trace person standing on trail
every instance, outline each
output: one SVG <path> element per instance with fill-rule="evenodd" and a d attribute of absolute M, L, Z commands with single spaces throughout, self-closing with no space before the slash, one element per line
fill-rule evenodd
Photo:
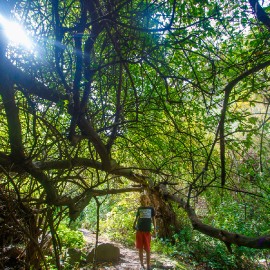
<path fill-rule="evenodd" d="M 134 230 L 136 230 L 136 247 L 139 251 L 139 257 L 141 265 L 141 269 L 146 269 L 144 268 L 143 257 L 143 250 L 145 250 L 146 254 L 147 270 L 150 270 L 150 254 L 151 234 L 151 230 L 152 224 L 153 222 L 154 230 L 154 236 L 156 236 L 156 227 L 155 212 L 154 208 L 150 206 L 150 200 L 148 196 L 144 194 L 140 196 L 140 201 L 141 205 L 137 210 L 137 212 L 135 220 L 133 226 Z"/>

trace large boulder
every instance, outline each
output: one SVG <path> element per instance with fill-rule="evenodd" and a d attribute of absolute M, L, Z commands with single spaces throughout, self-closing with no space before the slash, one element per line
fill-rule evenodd
<path fill-rule="evenodd" d="M 69 256 L 68 260 L 69 264 L 74 265 L 78 263 L 80 263 L 82 254 L 81 250 L 73 248 L 69 248 L 68 251 L 68 256 Z"/>
<path fill-rule="evenodd" d="M 105 243 L 98 245 L 96 251 L 96 261 L 99 262 L 118 262 L 120 257 L 120 249 L 112 244 L 108 243 Z M 90 251 L 90 252 L 86 257 L 86 262 L 89 263 L 93 262 L 94 255 L 95 251 L 95 248 Z"/>

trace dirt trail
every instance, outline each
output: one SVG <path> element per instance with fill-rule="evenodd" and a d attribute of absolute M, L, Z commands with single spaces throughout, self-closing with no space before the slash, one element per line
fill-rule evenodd
<path fill-rule="evenodd" d="M 106 238 L 101 236 L 98 242 L 99 244 L 104 243 L 111 243 L 119 247 L 120 251 L 120 261 L 116 264 L 111 264 L 109 263 L 100 265 L 98 268 L 100 270 L 139 270 L 140 266 L 137 249 L 128 248 L 119 243 L 114 242 Z M 176 268 L 176 262 L 165 256 L 159 254 L 151 253 L 151 261 L 152 269 L 155 270 L 175 269 L 180 269 L 179 267 Z M 89 243 L 95 243 L 95 235 L 87 230 L 83 229 L 79 229 L 84 235 L 85 240 Z M 92 268 L 83 268 L 80 270 L 89 270 Z M 182 268 L 183 270 L 187 268 Z"/>
<path fill-rule="evenodd" d="M 137 249 L 133 248 L 128 248 L 117 242 L 115 242 L 101 235 L 99 238 L 98 244 L 106 243 L 110 243 L 120 248 L 120 260 L 117 264 L 107 263 L 99 264 L 97 270 L 139 270 L 140 266 Z M 151 262 L 152 270 L 193 270 L 198 269 L 196 270 L 209 269 L 203 264 L 197 267 L 190 265 L 183 263 L 174 261 L 173 259 L 161 254 L 151 253 Z M 83 234 L 86 241 L 89 245 L 93 247 L 96 240 L 96 235 L 85 229 L 79 229 Z M 266 263 L 264 261 L 259 263 L 263 269 L 269 269 Z M 92 270 L 92 267 L 84 267 L 79 270 Z"/>

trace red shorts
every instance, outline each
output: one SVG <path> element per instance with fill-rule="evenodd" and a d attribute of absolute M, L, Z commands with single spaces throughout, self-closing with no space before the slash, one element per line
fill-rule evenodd
<path fill-rule="evenodd" d="M 139 249 L 143 249 L 148 252 L 150 252 L 151 233 L 149 232 L 137 231 L 136 234 L 136 248 Z"/>

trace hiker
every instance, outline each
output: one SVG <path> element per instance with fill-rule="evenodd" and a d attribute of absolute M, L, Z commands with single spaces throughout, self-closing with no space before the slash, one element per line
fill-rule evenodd
<path fill-rule="evenodd" d="M 140 201 L 141 205 L 137 210 L 137 212 L 133 227 L 136 232 L 136 247 L 139 251 L 139 257 L 141 265 L 141 269 L 146 269 L 144 268 L 143 257 L 143 250 L 145 250 L 146 254 L 147 270 L 150 270 L 150 254 L 151 232 L 151 226 L 153 222 L 154 229 L 154 233 L 153 235 L 155 238 L 156 234 L 156 227 L 155 212 L 154 208 L 150 206 L 150 200 L 148 196 L 144 194 L 140 196 Z"/>

